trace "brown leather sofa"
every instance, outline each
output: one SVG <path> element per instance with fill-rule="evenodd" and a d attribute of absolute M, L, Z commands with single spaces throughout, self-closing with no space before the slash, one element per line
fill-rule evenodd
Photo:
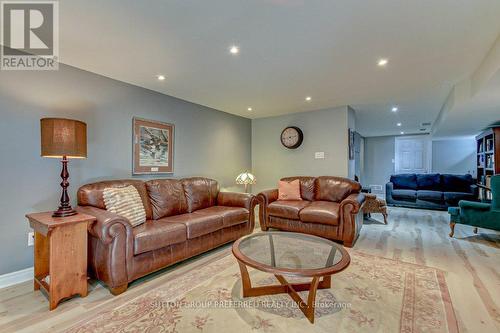
<path fill-rule="evenodd" d="M 105 283 L 113 294 L 120 294 L 127 289 L 128 283 L 152 272 L 237 239 L 252 232 L 254 227 L 254 209 L 257 202 L 256 197 L 250 194 L 219 192 L 218 181 L 197 177 L 178 180 L 170 179 L 159 179 L 146 181 L 136 180 L 116 180 L 99 182 L 82 186 L 78 191 L 78 211 L 95 216 L 98 220 L 89 227 L 89 274 Z M 144 224 L 134 227 L 124 218 L 105 210 L 103 199 L 103 190 L 108 187 L 123 186 L 133 185 L 138 191 L 145 207 L 147 220 Z"/>
<path fill-rule="evenodd" d="M 361 187 L 359 183 L 346 178 L 325 176 L 319 177 L 289 177 L 280 179 L 288 182 L 299 178 L 302 201 L 278 201 L 278 189 L 267 190 L 258 194 L 259 200 L 262 204 L 260 210 L 260 226 L 263 231 L 273 228 L 288 231 L 292 231 L 310 234 L 338 241 L 342 241 L 345 246 L 352 247 L 359 235 L 363 220 L 363 216 L 361 208 L 365 199 L 364 195 L 360 193 Z"/>

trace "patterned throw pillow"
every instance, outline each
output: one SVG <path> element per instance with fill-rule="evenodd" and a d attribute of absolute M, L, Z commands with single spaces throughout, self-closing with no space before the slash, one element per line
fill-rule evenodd
<path fill-rule="evenodd" d="M 134 186 L 130 185 L 125 187 L 117 187 L 105 188 L 103 192 L 103 199 L 105 204 L 106 210 L 126 218 L 129 220 L 132 226 L 138 226 L 146 221 L 146 215 L 142 200 L 137 190 Z"/>
<path fill-rule="evenodd" d="M 278 200 L 285 200 L 283 201 L 292 200 L 302 200 L 300 193 L 300 182 L 298 179 L 290 182 L 284 181 L 279 181 L 278 186 Z"/>

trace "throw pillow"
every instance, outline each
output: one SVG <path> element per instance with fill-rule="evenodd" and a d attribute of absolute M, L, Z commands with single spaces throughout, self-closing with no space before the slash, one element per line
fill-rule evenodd
<path fill-rule="evenodd" d="M 103 191 L 103 199 L 105 204 L 106 210 L 128 219 L 132 226 L 138 226 L 146 221 L 146 215 L 142 200 L 137 190 L 133 185 L 122 187 L 115 187 L 105 188 Z"/>
<path fill-rule="evenodd" d="M 284 181 L 279 181 L 278 188 L 278 200 L 302 200 L 300 193 L 300 182 L 298 179 L 290 182 Z"/>

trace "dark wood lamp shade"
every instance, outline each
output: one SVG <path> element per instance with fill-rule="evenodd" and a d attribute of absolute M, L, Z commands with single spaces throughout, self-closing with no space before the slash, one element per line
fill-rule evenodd
<path fill-rule="evenodd" d="M 57 118 L 45 118 L 41 120 L 41 157 L 61 158 L 62 166 L 61 179 L 62 193 L 58 210 L 54 212 L 53 217 L 62 217 L 74 215 L 78 213 L 72 209 L 67 191 L 69 184 L 68 180 L 69 174 L 67 166 L 68 162 L 68 158 L 87 158 L 87 142 L 86 123 L 76 120 Z"/>
<path fill-rule="evenodd" d="M 45 118 L 41 120 L 41 156 L 45 157 L 62 158 L 65 156 L 68 158 L 87 158 L 87 142 L 86 123 L 76 120 L 57 118 Z"/>

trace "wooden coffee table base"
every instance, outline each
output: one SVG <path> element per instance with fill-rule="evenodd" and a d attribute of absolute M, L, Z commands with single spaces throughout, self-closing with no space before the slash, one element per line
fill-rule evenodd
<path fill-rule="evenodd" d="M 238 260 L 242 279 L 243 293 L 243 297 L 249 297 L 279 294 L 284 293 L 288 293 L 297 304 L 299 308 L 310 322 L 314 323 L 315 302 L 317 289 L 327 289 L 331 287 L 331 275 L 320 277 L 313 277 L 311 283 L 290 283 L 281 275 L 275 275 L 275 276 L 281 284 L 279 285 L 275 285 L 256 287 L 252 287 L 248 271 L 246 265 Z M 297 292 L 309 290 L 307 302 L 305 302 Z"/>

